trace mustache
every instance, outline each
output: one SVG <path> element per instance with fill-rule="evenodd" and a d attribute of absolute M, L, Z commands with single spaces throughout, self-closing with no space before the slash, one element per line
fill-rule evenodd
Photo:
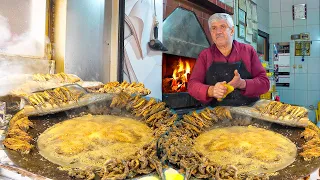
<path fill-rule="evenodd" d="M 224 35 L 223 34 L 219 34 L 215 36 L 217 37 L 215 38 L 224 37 Z"/>

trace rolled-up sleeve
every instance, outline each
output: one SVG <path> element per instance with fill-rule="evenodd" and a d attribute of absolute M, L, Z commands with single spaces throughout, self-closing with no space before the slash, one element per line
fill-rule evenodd
<path fill-rule="evenodd" d="M 201 52 L 199 56 L 192 71 L 189 82 L 188 83 L 188 93 L 193 97 L 199 101 L 205 104 L 209 103 L 213 98 L 208 97 L 207 95 L 207 91 L 209 87 L 209 85 L 204 84 L 206 72 L 207 70 L 207 58 L 205 52 Z"/>
<path fill-rule="evenodd" d="M 269 79 L 268 78 L 266 74 L 266 70 L 263 67 L 259 59 L 257 54 L 253 48 L 251 50 L 251 71 L 252 79 L 246 79 L 246 88 L 243 93 L 243 95 L 248 96 L 259 96 L 269 91 L 270 85 Z"/>

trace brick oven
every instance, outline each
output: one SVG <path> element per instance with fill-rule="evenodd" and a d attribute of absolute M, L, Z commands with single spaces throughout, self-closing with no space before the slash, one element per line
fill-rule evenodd
<path fill-rule="evenodd" d="M 196 100 L 188 94 L 187 87 L 189 78 L 198 56 L 201 51 L 206 48 L 209 47 L 212 42 L 207 22 L 211 14 L 218 12 L 225 12 L 233 15 L 233 8 L 218 1 L 212 0 L 164 0 L 163 42 L 164 46 L 169 50 L 163 53 L 162 70 L 162 101 L 166 102 L 169 107 L 175 109 L 179 115 L 191 110 L 201 108 L 201 103 Z"/>

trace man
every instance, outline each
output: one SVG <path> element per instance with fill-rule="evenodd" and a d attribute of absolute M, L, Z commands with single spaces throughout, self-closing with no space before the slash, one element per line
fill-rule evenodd
<path fill-rule="evenodd" d="M 210 47 L 202 51 L 199 56 L 193 69 L 188 85 L 188 91 L 191 96 L 205 104 L 208 104 L 214 106 L 221 105 L 234 106 L 249 105 L 257 101 L 260 95 L 269 91 L 269 81 L 266 75 L 266 72 L 259 60 L 257 54 L 252 46 L 238 42 L 233 40 L 234 28 L 233 20 L 230 15 L 223 13 L 216 13 L 210 17 L 208 21 L 210 31 L 214 44 Z M 227 83 L 236 89 L 221 101 L 217 101 L 217 99 L 222 98 L 226 94 L 227 88 L 222 84 Z"/>

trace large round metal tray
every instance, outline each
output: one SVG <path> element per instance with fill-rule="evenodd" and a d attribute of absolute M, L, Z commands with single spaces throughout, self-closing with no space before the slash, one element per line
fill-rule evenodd
<path fill-rule="evenodd" d="M 305 143 L 303 138 L 300 137 L 300 135 L 304 130 L 304 128 L 294 127 L 290 127 L 277 124 L 270 122 L 257 119 L 253 119 L 247 116 L 233 114 L 233 120 L 226 119 L 222 121 L 219 121 L 212 126 L 208 130 L 224 127 L 237 126 L 247 126 L 251 125 L 257 127 L 262 128 L 273 131 L 282 135 L 286 137 L 292 141 L 297 147 L 297 156 L 295 160 L 292 164 L 281 170 L 277 171 L 276 175 L 268 177 L 271 180 L 294 180 L 305 177 L 309 175 L 313 172 L 320 167 L 320 158 L 315 158 L 310 161 L 305 161 L 302 156 L 298 154 L 302 152 L 302 145 Z M 170 163 L 170 166 L 180 170 L 180 167 Z M 164 148 L 159 144 L 160 151 Z M 191 149 L 193 147 L 186 147 Z M 170 134 L 170 131 L 166 133 Z M 195 179 L 192 176 L 191 179 Z M 177 121 L 176 125 L 179 123 Z"/>
<path fill-rule="evenodd" d="M 71 118 L 81 116 L 90 113 L 94 115 L 103 114 L 111 114 L 121 116 L 132 117 L 132 115 L 127 111 L 114 108 L 110 108 L 111 99 L 105 101 L 74 109 L 50 115 L 29 117 L 29 119 L 33 122 L 35 127 L 34 129 L 30 129 L 28 133 L 35 139 L 32 145 L 36 145 L 37 137 L 48 128 L 55 124 Z M 29 154 L 23 155 L 18 152 L 6 149 L 6 152 L 8 156 L 16 165 L 33 173 L 54 179 L 76 179 L 68 176 L 65 171 L 58 170 L 58 165 L 52 163 L 41 156 L 35 147 Z M 233 114 L 234 119 L 230 120 L 225 119 L 214 124 L 211 128 L 216 128 L 234 126 L 246 126 L 251 125 L 262 128 L 268 129 L 283 135 L 295 143 L 298 149 L 298 153 L 302 152 L 302 147 L 304 140 L 299 136 L 304 129 L 305 128 L 291 127 L 284 126 L 270 122 L 263 121 L 258 119 L 253 119 L 243 116 Z M 296 160 L 292 164 L 285 168 L 278 171 L 278 174 L 274 176 L 270 176 L 270 179 L 280 180 L 297 179 L 308 175 L 320 167 L 320 158 L 316 158 L 306 162 L 300 155 L 297 155 Z M 158 150 L 161 151 L 161 145 Z"/>
<path fill-rule="evenodd" d="M 30 121 L 34 122 L 34 128 L 29 129 L 28 134 L 32 136 L 35 139 L 32 143 L 35 147 L 31 150 L 29 154 L 22 154 L 18 152 L 9 149 L 5 149 L 6 153 L 10 159 L 15 165 L 33 173 L 39 175 L 49 178 L 54 179 L 61 180 L 78 179 L 74 177 L 70 177 L 66 171 L 62 171 L 58 169 L 59 166 L 47 160 L 40 155 L 37 147 L 36 147 L 36 143 L 38 136 L 48 128 L 55 124 L 71 118 L 78 117 L 89 113 L 95 115 L 109 114 L 128 117 L 135 118 L 127 111 L 122 110 L 115 108 L 110 108 L 111 99 L 102 102 L 96 103 L 86 106 L 54 114 L 42 116 L 37 116 L 29 117 Z M 95 179 L 101 179 L 97 175 Z M 156 173 L 151 174 L 156 176 Z M 139 178 L 144 176 L 134 178 Z"/>

